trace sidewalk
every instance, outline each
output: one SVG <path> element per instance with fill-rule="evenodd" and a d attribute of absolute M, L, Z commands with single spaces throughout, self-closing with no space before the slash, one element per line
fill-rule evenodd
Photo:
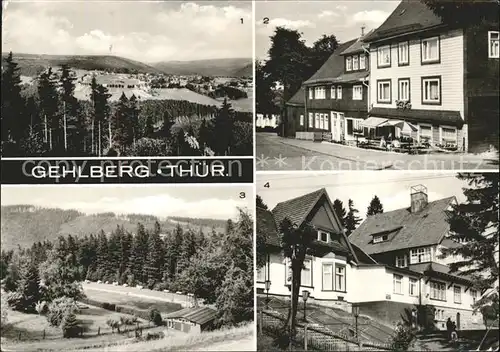
<path fill-rule="evenodd" d="M 461 170 L 498 169 L 498 152 L 496 156 L 491 153 L 481 155 L 471 154 L 431 154 L 415 155 L 386 151 L 371 150 L 326 142 L 317 142 L 288 138 L 284 138 L 276 136 L 277 141 L 283 144 L 292 146 L 314 152 L 331 156 L 353 162 L 362 163 L 377 169 L 401 169 L 408 170 L 412 169 L 429 170 Z"/>

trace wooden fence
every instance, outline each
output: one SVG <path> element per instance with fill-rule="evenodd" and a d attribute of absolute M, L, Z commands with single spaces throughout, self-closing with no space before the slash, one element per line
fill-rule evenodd
<path fill-rule="evenodd" d="M 295 337 L 295 342 L 303 346 L 305 350 L 342 351 L 381 351 L 390 350 L 389 346 L 385 345 L 365 343 L 361 343 L 344 336 L 333 333 L 323 326 L 316 324 L 310 324 L 302 322 L 297 322 L 297 333 Z M 285 318 L 280 314 L 275 312 L 260 310 L 257 323 L 260 335 L 265 330 L 272 334 L 277 334 L 285 322 Z"/>

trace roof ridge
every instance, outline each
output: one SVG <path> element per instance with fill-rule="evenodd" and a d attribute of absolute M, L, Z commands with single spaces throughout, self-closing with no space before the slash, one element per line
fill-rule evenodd
<path fill-rule="evenodd" d="M 271 212 L 273 212 L 276 208 L 278 205 L 290 202 L 295 200 L 312 194 L 318 192 L 322 191 L 326 191 L 325 187 L 318 189 L 314 191 L 306 193 L 302 195 L 292 198 L 286 200 L 278 203 L 276 205 L 272 210 Z"/>

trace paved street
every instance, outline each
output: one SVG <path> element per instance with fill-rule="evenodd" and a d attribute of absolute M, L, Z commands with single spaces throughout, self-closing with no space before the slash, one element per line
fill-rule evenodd
<path fill-rule="evenodd" d="M 370 150 L 336 144 L 315 142 L 288 138 L 282 138 L 273 133 L 256 133 L 256 158 L 257 170 L 314 170 L 318 171 L 339 170 L 382 170 L 386 169 L 411 170 L 467 170 L 498 169 L 498 155 L 486 154 L 482 155 L 464 154 L 437 154 L 411 155 L 400 153 Z"/>

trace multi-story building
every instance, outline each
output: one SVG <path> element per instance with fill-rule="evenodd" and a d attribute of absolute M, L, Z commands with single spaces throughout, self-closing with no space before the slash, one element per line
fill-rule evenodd
<path fill-rule="evenodd" d="M 347 238 L 325 188 L 278 204 L 272 211 L 257 208 L 257 230 L 267 235 L 267 264 L 258 270 L 257 285 L 258 292 L 263 292 L 266 281 L 270 281 L 269 295 L 289 297 L 289 269 L 280 247 L 280 224 L 286 217 L 299 227 L 307 223 L 315 229 L 317 236 L 306 258 L 301 275 L 301 291 L 308 290 L 311 298 L 317 304 L 331 306 L 350 311 L 353 304 L 359 305 L 361 312 L 392 324 L 417 312 L 419 325 L 446 330 L 445 322 L 448 317 L 456 322 L 458 329 L 484 329 L 481 315 L 473 313 L 472 305 L 481 295 L 471 279 L 458 273 L 450 273 L 448 264 L 458 258 L 439 259 L 442 248 L 463 245 L 448 238 L 449 230 L 446 212 L 457 199 L 453 197 L 428 202 L 427 190 L 422 186 L 412 187 L 409 207 L 370 216 Z"/>
<path fill-rule="evenodd" d="M 421 1 L 403 0 L 382 25 L 363 39 L 370 47 L 370 118 L 366 122 L 367 127 L 373 127 L 382 134 L 403 135 L 437 146 L 456 148 L 462 151 L 483 151 L 493 145 L 498 148 L 499 82 L 499 41 L 498 20 L 467 27 L 447 24 Z M 401 121 L 406 121 L 416 127 L 406 132 L 395 126 Z M 498 12 L 498 8 L 493 7 L 493 11 Z"/>

